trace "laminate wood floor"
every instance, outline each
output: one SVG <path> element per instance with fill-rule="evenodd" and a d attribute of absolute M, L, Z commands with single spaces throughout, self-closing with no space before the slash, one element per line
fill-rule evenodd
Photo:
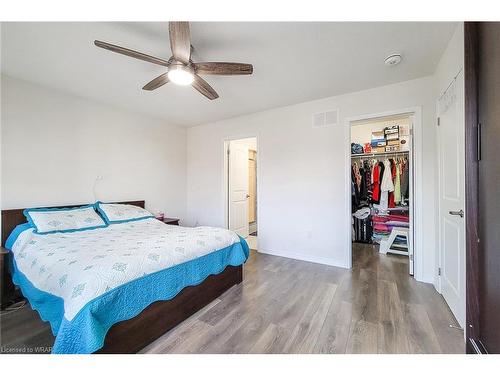
<path fill-rule="evenodd" d="M 408 258 L 392 255 L 379 255 L 374 246 L 353 244 L 353 269 L 349 270 L 252 252 L 251 256 L 244 268 L 244 281 L 231 289 L 209 305 L 142 350 L 141 353 L 465 353 L 463 331 L 449 326 L 457 324 L 446 303 L 431 285 L 417 282 L 407 274 Z M 47 323 L 42 323 L 35 313 L 29 307 L 4 316 L 1 321 L 2 347 L 28 347 L 50 345 L 54 342 Z"/>

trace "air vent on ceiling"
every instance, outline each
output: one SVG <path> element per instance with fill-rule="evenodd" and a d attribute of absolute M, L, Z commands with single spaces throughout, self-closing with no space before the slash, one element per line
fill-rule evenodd
<path fill-rule="evenodd" d="M 332 110 L 313 114 L 313 127 L 315 128 L 326 127 L 338 124 L 339 120 L 339 112 L 336 108 L 335 110 Z"/>

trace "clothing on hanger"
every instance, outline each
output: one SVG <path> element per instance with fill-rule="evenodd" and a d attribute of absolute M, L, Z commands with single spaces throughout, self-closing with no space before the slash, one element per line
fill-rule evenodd
<path fill-rule="evenodd" d="M 372 190 L 373 188 L 372 197 L 372 203 L 376 204 L 380 202 L 380 188 L 381 176 L 383 172 L 382 168 L 379 163 L 376 163 L 373 167 L 373 179 Z"/>
<path fill-rule="evenodd" d="M 356 211 L 358 207 L 360 202 L 359 197 L 359 191 L 357 183 L 356 184 L 355 167 L 351 165 L 351 176 L 352 196 L 352 212 Z"/>
<path fill-rule="evenodd" d="M 390 192 L 394 191 L 394 187 L 392 179 L 391 162 L 387 159 L 385 159 L 383 163 L 384 167 L 384 172 L 381 183 L 381 191 L 385 191 Z"/>
<path fill-rule="evenodd" d="M 401 184 L 400 173 L 402 164 L 399 160 L 396 164 L 396 172 L 394 184 L 394 200 L 396 204 L 400 204 L 402 200 L 401 195 Z"/>
<path fill-rule="evenodd" d="M 402 198 L 408 199 L 409 197 L 409 164 L 408 160 L 404 163 L 403 170 L 401 180 L 401 190 Z"/>

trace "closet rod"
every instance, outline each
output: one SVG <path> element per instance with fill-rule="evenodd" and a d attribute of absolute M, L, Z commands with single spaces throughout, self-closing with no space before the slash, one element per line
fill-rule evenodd
<path fill-rule="evenodd" d="M 371 153 L 355 154 L 351 154 L 351 158 L 366 158 L 380 156 L 400 155 L 404 156 L 405 155 L 409 155 L 409 151 L 394 151 L 392 152 L 387 152 Z"/>

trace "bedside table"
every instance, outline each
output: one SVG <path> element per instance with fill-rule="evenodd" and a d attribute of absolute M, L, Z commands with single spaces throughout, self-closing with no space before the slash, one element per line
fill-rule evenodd
<path fill-rule="evenodd" d="M 13 285 L 7 270 L 8 255 L 8 251 L 4 247 L 0 247 L 0 305 L 1 309 L 5 308 L 9 303 L 14 293 L 14 285 Z"/>
<path fill-rule="evenodd" d="M 179 219 L 177 218 L 168 218 L 166 217 L 161 220 L 162 219 L 157 219 L 162 221 L 166 224 L 173 225 L 179 225 Z"/>

